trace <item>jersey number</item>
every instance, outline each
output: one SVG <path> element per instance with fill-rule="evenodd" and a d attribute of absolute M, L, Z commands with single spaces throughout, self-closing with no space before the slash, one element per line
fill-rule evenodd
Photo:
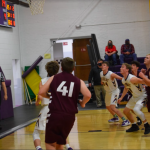
<path fill-rule="evenodd" d="M 62 92 L 62 96 L 66 96 L 67 92 L 68 94 L 67 86 L 64 86 L 66 82 L 67 81 L 62 81 L 60 85 L 58 86 L 57 91 L 58 92 Z M 73 90 L 74 86 L 74 82 L 71 82 L 70 85 L 68 97 L 72 97 Z"/>

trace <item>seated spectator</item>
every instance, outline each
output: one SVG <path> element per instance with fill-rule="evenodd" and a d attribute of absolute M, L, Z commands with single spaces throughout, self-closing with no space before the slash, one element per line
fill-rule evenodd
<path fill-rule="evenodd" d="M 105 61 L 110 61 L 112 58 L 113 62 L 113 65 L 117 65 L 117 58 L 116 53 L 117 51 L 115 45 L 112 44 L 114 43 L 110 40 L 109 39 L 108 44 L 105 49 Z"/>
<path fill-rule="evenodd" d="M 124 58 L 133 58 L 134 61 L 137 61 L 137 55 L 135 54 L 135 50 L 133 45 L 129 43 L 131 42 L 129 41 L 131 40 L 127 39 L 125 41 L 125 45 L 124 43 L 121 47 L 120 63 L 122 65 L 124 62 Z"/>

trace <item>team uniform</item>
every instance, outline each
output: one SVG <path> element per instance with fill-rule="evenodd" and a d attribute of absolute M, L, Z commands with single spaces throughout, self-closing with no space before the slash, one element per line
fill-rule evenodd
<path fill-rule="evenodd" d="M 78 113 L 77 105 L 78 97 L 78 96 L 80 92 L 80 79 L 79 79 L 71 74 L 72 73 L 63 72 L 54 76 L 50 86 L 52 99 L 51 97 L 52 102 L 49 105 L 50 112 L 47 114 L 47 122 L 46 127 L 45 142 L 48 143 L 55 143 L 62 145 L 66 144 L 66 140 L 68 136 L 68 135 L 72 128 L 75 120 L 75 114 Z"/>
<path fill-rule="evenodd" d="M 132 95 L 132 96 L 128 102 L 126 106 L 127 108 L 128 106 L 128 108 L 133 110 L 136 104 L 141 105 L 141 107 L 143 107 L 145 103 L 145 99 L 147 96 L 146 92 L 143 86 L 141 85 L 143 84 L 134 84 L 130 82 L 130 81 L 132 77 L 137 77 L 131 74 L 128 74 L 127 78 L 125 79 L 124 77 L 122 80 L 123 85 L 129 90 Z"/>
<path fill-rule="evenodd" d="M 118 84 L 115 78 L 112 82 L 111 78 L 111 74 L 113 73 L 112 71 L 108 71 L 104 76 L 103 71 L 100 72 L 101 81 L 103 82 L 104 88 L 106 92 L 105 98 L 105 102 L 106 106 L 115 105 L 117 106 L 117 103 L 119 95 L 120 90 L 118 88 Z"/>
<path fill-rule="evenodd" d="M 46 120 L 48 111 L 49 113 L 49 109 L 48 106 L 50 102 L 51 104 L 51 97 L 50 95 L 50 99 L 44 98 L 42 99 L 41 104 L 43 107 L 40 112 L 38 117 L 38 121 L 37 119 L 36 123 L 33 135 L 33 139 L 35 140 L 36 139 L 40 139 L 39 135 L 39 131 L 45 131 L 46 125 Z M 44 85 L 47 81 L 49 78 L 50 77 L 47 77 L 41 80 L 42 85 Z"/>
<path fill-rule="evenodd" d="M 149 113 L 150 111 L 150 86 L 147 86 L 146 84 L 147 97 L 148 102 L 147 100 L 147 107 Z M 146 73 L 145 75 L 146 75 L 149 80 L 150 78 L 150 68 L 149 68 Z"/>

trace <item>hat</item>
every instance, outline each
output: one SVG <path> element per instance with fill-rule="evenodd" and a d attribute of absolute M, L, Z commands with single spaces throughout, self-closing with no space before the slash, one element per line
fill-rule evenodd
<path fill-rule="evenodd" d="M 131 41 L 128 39 L 124 40 L 127 41 Z"/>

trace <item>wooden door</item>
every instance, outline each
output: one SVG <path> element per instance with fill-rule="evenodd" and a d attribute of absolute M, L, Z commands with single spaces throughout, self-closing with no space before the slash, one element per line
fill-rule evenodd
<path fill-rule="evenodd" d="M 89 38 L 85 39 L 75 39 L 73 42 L 73 57 L 76 64 L 75 65 L 75 70 L 74 72 L 76 77 L 77 77 L 83 80 L 83 81 L 87 81 L 88 79 L 91 68 L 91 65 L 88 52 L 87 47 L 87 43 L 88 45 L 90 44 L 89 40 L 91 39 Z"/>

